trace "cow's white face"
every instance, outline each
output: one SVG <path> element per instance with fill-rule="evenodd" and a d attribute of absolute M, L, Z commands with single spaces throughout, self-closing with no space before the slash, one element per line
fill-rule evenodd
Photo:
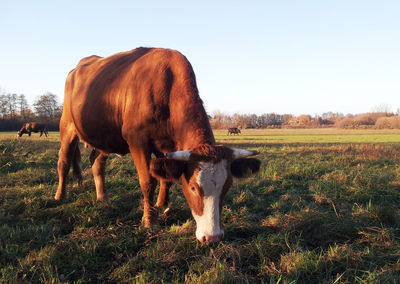
<path fill-rule="evenodd" d="M 188 193 L 184 194 L 187 198 L 194 199 L 191 203 L 199 203 L 199 205 L 191 208 L 192 214 L 197 224 L 196 237 L 199 241 L 208 243 L 212 242 L 219 241 L 223 235 L 223 231 L 221 223 L 221 210 L 222 200 L 227 190 L 231 184 L 231 180 L 229 171 L 227 161 L 224 159 L 216 163 L 210 162 L 199 162 L 193 176 L 187 185 L 189 187 L 189 191 L 194 192 L 194 194 Z"/>
<path fill-rule="evenodd" d="M 168 181 L 176 181 L 181 180 L 182 184 L 182 189 L 197 225 L 196 232 L 196 238 L 203 243 L 210 243 L 218 241 L 222 238 L 224 232 L 222 227 L 221 216 L 221 212 L 223 199 L 232 184 L 232 176 L 239 178 L 246 177 L 259 170 L 261 162 L 257 159 L 246 157 L 258 154 L 258 152 L 239 149 L 232 150 L 223 146 L 217 146 L 219 151 L 223 154 L 214 159 L 198 157 L 192 159 L 191 155 L 191 151 L 179 151 L 166 154 L 167 158 L 161 158 L 151 161 L 150 172 L 154 177 Z"/>

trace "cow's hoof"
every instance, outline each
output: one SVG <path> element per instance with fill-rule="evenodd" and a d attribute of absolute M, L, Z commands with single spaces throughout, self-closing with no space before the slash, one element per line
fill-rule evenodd
<path fill-rule="evenodd" d="M 142 225 L 146 228 L 150 228 L 153 224 L 155 222 L 153 222 L 151 217 L 149 216 L 143 216 L 142 219 Z"/>
<path fill-rule="evenodd" d="M 160 217 L 165 217 L 167 216 L 169 211 L 170 211 L 170 208 L 168 207 L 157 207 L 157 215 Z"/>
<path fill-rule="evenodd" d="M 98 202 L 109 203 L 109 197 L 107 193 L 105 192 L 104 192 L 100 194 L 96 194 L 96 201 Z"/>
<path fill-rule="evenodd" d="M 55 197 L 53 198 L 57 201 L 61 201 L 65 199 L 65 194 L 62 194 L 56 193 Z"/>
<path fill-rule="evenodd" d="M 162 206 L 164 207 L 155 207 L 156 215 L 159 221 L 164 222 L 168 219 L 168 214 L 170 210 L 171 209 L 167 206 Z"/>
<path fill-rule="evenodd" d="M 104 197 L 98 197 L 96 198 L 96 202 L 102 204 L 106 205 L 110 204 L 110 201 L 108 197 L 106 196 Z"/>
<path fill-rule="evenodd" d="M 155 206 L 156 211 L 157 209 L 158 215 L 162 214 L 166 214 L 170 209 L 167 204 L 164 203 L 160 204 L 157 201 L 157 204 Z"/>

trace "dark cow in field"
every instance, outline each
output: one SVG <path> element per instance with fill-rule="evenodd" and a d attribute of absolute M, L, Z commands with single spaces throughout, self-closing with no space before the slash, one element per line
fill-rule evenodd
<path fill-rule="evenodd" d="M 98 200 L 108 200 L 104 182 L 106 161 L 110 153 L 125 154 L 130 153 L 135 163 L 144 200 L 143 225 L 148 228 L 154 221 L 153 197 L 158 178 L 161 182 L 156 207 L 165 207 L 168 202 L 168 192 L 172 182 L 181 182 L 183 192 L 197 225 L 196 238 L 203 243 L 219 241 L 223 234 L 221 219 L 222 201 L 232 183 L 232 176 L 242 178 L 259 171 L 261 160 L 246 157 L 258 154 L 258 152 L 216 145 L 206 112 L 199 96 L 194 73 L 191 64 L 182 54 L 174 50 L 154 48 L 138 48 L 131 51 L 119 53 L 106 58 L 92 56 L 81 60 L 77 67 L 69 73 L 66 82 L 63 112 L 60 123 L 61 146 L 58 163 L 59 185 L 54 199 L 59 200 L 66 196 L 65 183 L 71 164 L 75 173 L 81 180 L 79 140 L 94 148 L 90 156 Z M 158 158 L 152 159 L 152 154 Z"/>
<path fill-rule="evenodd" d="M 47 133 L 46 125 L 44 124 L 32 122 L 28 122 L 30 123 L 24 123 L 20 130 L 18 132 L 18 136 L 20 137 L 25 133 L 27 133 L 30 137 L 32 132 L 36 132 L 34 133 L 40 132 L 40 138 L 43 134 L 44 133 L 47 138 L 48 134 L 48 131 Z"/>
<path fill-rule="evenodd" d="M 236 128 L 228 128 L 228 132 L 227 135 L 232 135 L 230 134 L 239 135 L 239 133 L 241 133 L 240 129 Z"/>

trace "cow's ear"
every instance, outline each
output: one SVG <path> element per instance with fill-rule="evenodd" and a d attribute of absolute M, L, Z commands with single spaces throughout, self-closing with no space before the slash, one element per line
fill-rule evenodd
<path fill-rule="evenodd" d="M 253 158 L 241 158 L 234 160 L 231 164 L 231 172 L 234 177 L 239 178 L 244 178 L 248 177 L 253 174 L 258 172 L 260 168 L 261 162 L 259 159 Z"/>
<path fill-rule="evenodd" d="M 170 181 L 178 181 L 180 177 L 185 171 L 187 167 L 187 163 L 188 162 L 179 160 L 163 158 L 157 158 L 159 159 L 151 160 L 150 165 L 150 172 L 152 176 L 161 180 Z"/>

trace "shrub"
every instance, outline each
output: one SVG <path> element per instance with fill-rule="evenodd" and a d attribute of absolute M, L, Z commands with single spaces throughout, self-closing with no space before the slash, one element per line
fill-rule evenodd
<path fill-rule="evenodd" d="M 363 128 L 368 128 L 374 126 L 376 126 L 376 122 L 382 118 L 384 122 L 385 120 L 383 119 L 391 117 L 392 114 L 385 113 L 381 112 L 376 112 L 378 113 L 370 113 L 360 114 L 353 117 L 348 116 L 342 119 L 340 119 L 335 122 L 335 126 L 338 128 L 350 129 Z M 388 128 L 386 127 L 381 127 L 384 128 Z"/>
<path fill-rule="evenodd" d="M 350 129 L 357 128 L 359 125 L 355 122 L 353 118 L 347 117 L 336 121 L 335 123 L 335 127 L 345 129 Z"/>
<path fill-rule="evenodd" d="M 400 116 L 393 116 L 389 117 L 381 117 L 376 121 L 375 126 L 376 128 L 383 129 L 400 129 Z"/>
<path fill-rule="evenodd" d="M 360 125 L 374 125 L 376 120 L 375 121 L 375 117 L 369 114 L 360 114 L 362 115 L 357 115 L 354 119 L 355 124 L 359 126 Z"/>

